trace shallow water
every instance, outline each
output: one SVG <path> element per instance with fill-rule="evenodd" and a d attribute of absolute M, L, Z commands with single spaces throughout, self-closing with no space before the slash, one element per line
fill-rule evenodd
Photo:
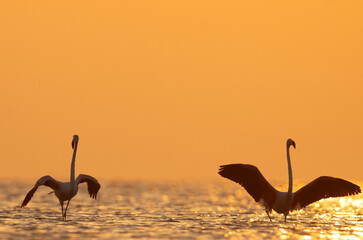
<path fill-rule="evenodd" d="M 9 239 L 58 239 L 62 238 L 93 239 L 196 239 L 200 240 L 217 239 L 327 239 L 363 239 L 363 199 L 362 194 L 352 197 L 329 199 L 323 200 L 313 204 L 303 210 L 291 213 L 286 224 L 282 215 L 273 212 L 271 223 L 262 208 L 238 185 L 223 179 L 221 181 L 199 182 L 194 183 L 178 182 L 147 183 L 139 181 L 131 182 L 103 183 L 96 201 L 88 197 L 85 184 L 80 189 L 77 196 L 72 200 L 67 215 L 67 221 L 61 221 L 61 212 L 58 200 L 54 195 L 47 195 L 52 190 L 47 187 L 40 187 L 28 205 L 24 208 L 18 208 L 27 192 L 32 188 L 33 182 L 0 183 L 0 238 Z"/>

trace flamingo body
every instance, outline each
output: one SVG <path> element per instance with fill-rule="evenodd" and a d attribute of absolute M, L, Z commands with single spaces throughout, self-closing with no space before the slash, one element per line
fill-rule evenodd
<path fill-rule="evenodd" d="M 357 194 L 361 192 L 360 187 L 348 181 L 338 178 L 326 176 L 321 176 L 294 193 L 292 191 L 292 171 L 289 150 L 290 145 L 295 147 L 295 142 L 291 139 L 287 139 L 287 154 L 289 177 L 289 187 L 288 192 L 281 192 L 277 190 L 266 180 L 257 167 L 247 164 L 232 164 L 220 166 L 219 173 L 222 176 L 242 185 L 246 190 L 254 199 L 265 207 L 266 212 L 271 220 L 269 213 L 273 210 L 285 216 L 285 220 L 290 211 L 301 209 L 314 202 L 324 198 L 348 196 Z"/>
<path fill-rule="evenodd" d="M 48 175 L 42 177 L 37 181 L 35 185 L 28 193 L 24 199 L 23 204 L 22 202 L 21 208 L 25 207 L 31 199 L 38 188 L 43 185 L 52 188 L 54 193 L 58 199 L 60 203 L 62 211 L 62 217 L 65 221 L 66 217 L 66 214 L 69 203 L 72 198 L 77 194 L 78 190 L 78 184 L 85 182 L 87 182 L 88 187 L 88 191 L 90 195 L 90 197 L 96 199 L 99 190 L 101 186 L 96 179 L 89 175 L 81 174 L 74 180 L 74 168 L 76 152 L 79 138 L 75 135 L 72 142 L 72 147 L 74 150 L 71 166 L 71 178 L 70 182 L 61 182 L 56 180 Z M 63 213 L 63 206 L 65 201 L 68 201 L 65 211 Z"/>

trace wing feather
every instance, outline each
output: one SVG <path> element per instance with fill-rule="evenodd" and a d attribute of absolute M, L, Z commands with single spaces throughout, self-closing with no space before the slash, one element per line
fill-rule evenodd
<path fill-rule="evenodd" d="M 98 192 L 101 186 L 100 185 L 96 179 L 91 176 L 83 174 L 80 174 L 77 178 L 76 180 L 77 184 L 85 182 L 87 182 L 88 191 L 90 195 L 90 197 L 96 199 L 97 195 Z"/>
<path fill-rule="evenodd" d="M 22 202 L 21 208 L 26 206 L 31 199 L 38 188 L 38 187 L 42 185 L 47 186 L 55 190 L 59 189 L 59 185 L 57 181 L 50 176 L 48 175 L 42 177 L 37 181 L 35 185 L 28 193 L 24 199 L 23 204 Z"/>
<path fill-rule="evenodd" d="M 294 197 L 292 206 L 292 210 L 301 209 L 314 202 L 324 198 L 339 197 L 353 195 L 360 193 L 361 191 L 360 187 L 348 181 L 338 178 L 331 177 L 327 176 L 321 176 L 305 186 L 300 189 L 294 193 Z"/>
<path fill-rule="evenodd" d="M 231 180 L 239 184 L 244 187 L 249 194 L 253 197 L 256 202 L 264 201 L 262 202 L 266 207 L 271 208 L 276 198 L 276 189 L 266 180 L 258 169 L 258 168 L 252 165 L 246 164 L 231 164 L 225 165 L 220 166 L 219 172 L 218 172 L 221 176 Z"/>

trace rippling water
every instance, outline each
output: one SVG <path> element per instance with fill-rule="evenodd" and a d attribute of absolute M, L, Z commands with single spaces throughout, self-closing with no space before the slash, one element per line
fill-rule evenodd
<path fill-rule="evenodd" d="M 66 221 L 61 221 L 61 212 L 58 200 L 54 195 L 48 195 L 51 189 L 44 187 L 40 187 L 27 207 L 20 209 L 20 205 L 27 192 L 33 187 L 32 182 L 0 183 L 0 238 L 15 239 L 73 238 L 82 239 L 172 239 L 258 239 L 316 239 L 320 238 L 343 239 L 363 239 L 363 199 L 362 194 L 357 196 L 323 200 L 311 205 L 303 211 L 294 212 L 288 216 L 288 220 L 285 224 L 283 216 L 276 213 L 272 215 L 273 222 L 270 222 L 263 209 L 237 184 L 222 179 L 218 181 L 189 183 L 181 182 L 162 182 L 158 183 L 132 182 L 103 183 L 97 200 L 90 199 L 86 190 L 86 186 L 82 186 L 77 195 L 71 202 Z"/>

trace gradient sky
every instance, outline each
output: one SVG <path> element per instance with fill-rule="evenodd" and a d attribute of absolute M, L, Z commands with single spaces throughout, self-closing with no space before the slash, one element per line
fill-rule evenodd
<path fill-rule="evenodd" d="M 363 1 L 279 1 L 171 0 L 88 1 L 0 1 L 0 106 L 1 114 L 0 163 L 0 178 L 36 178 L 48 174 L 65 181 L 69 178 L 72 135 L 80 135 L 79 149 L 76 162 L 76 173 L 86 173 L 101 179 L 161 179 L 210 178 L 217 177 L 218 165 L 241 162 L 255 164 L 268 179 L 287 180 L 287 171 L 285 142 L 290 137 L 296 141 L 297 149 L 291 152 L 294 178 L 311 180 L 321 174 L 363 181 Z"/>

